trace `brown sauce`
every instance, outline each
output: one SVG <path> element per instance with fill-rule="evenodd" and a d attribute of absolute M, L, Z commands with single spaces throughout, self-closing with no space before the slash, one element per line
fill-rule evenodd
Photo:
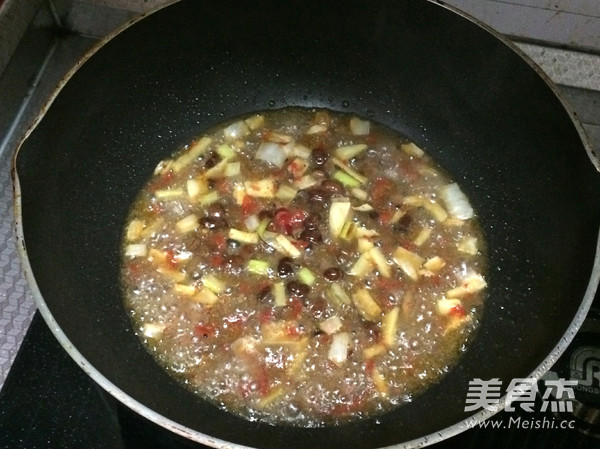
<path fill-rule="evenodd" d="M 141 339 L 160 363 L 189 388 L 219 406 L 250 419 L 304 426 L 322 426 L 385 412 L 413 398 L 455 365 L 478 324 L 484 296 L 485 246 L 477 220 L 461 190 L 419 147 L 387 128 L 357 117 L 321 110 L 290 108 L 266 112 L 217 127 L 160 163 L 133 206 L 124 235 L 122 273 L 125 303 Z"/>

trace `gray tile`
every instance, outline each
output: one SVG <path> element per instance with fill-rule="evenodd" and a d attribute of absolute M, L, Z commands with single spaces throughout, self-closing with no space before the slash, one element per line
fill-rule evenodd
<path fill-rule="evenodd" d="M 600 52 L 600 17 L 591 15 L 585 15 L 552 9 L 546 9 L 492 0 L 444 0 L 444 3 L 454 6 L 478 19 L 503 34 L 517 38 L 563 46 L 589 51 Z M 598 4 L 597 0 L 590 0 L 589 4 Z"/>
<path fill-rule="evenodd" d="M 593 91 L 584 89 L 580 89 L 567 86 L 559 86 L 560 90 L 564 93 L 567 99 L 577 113 L 582 123 L 591 125 L 600 126 L 600 91 Z"/>
<path fill-rule="evenodd" d="M 175 0 L 80 0 L 80 1 L 101 6 L 111 7 L 112 8 L 123 9 L 135 12 L 144 13 L 173 2 Z"/>
<path fill-rule="evenodd" d="M 2 73 L 8 63 L 21 39 L 29 27 L 41 5 L 43 0 L 29 0 L 25 2 L 18 0 L 5 0 L 0 11 L 0 73 Z"/>
<path fill-rule="evenodd" d="M 600 126 L 596 125 L 585 125 L 584 123 L 584 128 L 589 139 L 592 145 L 592 147 L 599 161 L 600 161 Z M 596 166 L 600 167 L 600 163 Z"/>
<path fill-rule="evenodd" d="M 12 181 L 10 177 L 10 168 L 13 150 L 27 129 L 35 120 L 39 112 L 66 73 L 96 41 L 79 36 L 66 36 L 54 50 L 46 71 L 31 98 L 22 98 L 24 111 L 20 124 L 6 143 L 5 151 L 0 151 L 0 203 L 2 207 L 0 211 L 0 389 L 3 384 L 27 330 L 35 310 L 35 304 L 22 272 L 14 232 Z"/>
<path fill-rule="evenodd" d="M 517 46 L 548 74 L 553 81 L 558 84 L 592 90 L 596 90 L 600 91 L 600 55 L 593 54 L 519 42 Z"/>
<path fill-rule="evenodd" d="M 593 0 L 503 0 L 498 3 L 507 3 L 517 5 L 527 6 L 536 9 L 542 9 L 554 11 L 560 11 L 578 14 L 584 16 L 600 17 L 600 2 Z"/>
<path fill-rule="evenodd" d="M 121 27 L 138 14 L 129 10 L 112 8 L 85 2 L 78 1 L 73 3 L 66 13 L 66 16 L 61 18 L 63 27 L 72 32 L 86 36 L 100 38 L 109 34 Z"/>

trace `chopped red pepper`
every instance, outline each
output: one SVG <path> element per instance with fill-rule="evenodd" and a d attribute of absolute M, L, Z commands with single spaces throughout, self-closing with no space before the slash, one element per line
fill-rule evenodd
<path fill-rule="evenodd" d="M 413 182 L 418 181 L 421 176 L 417 169 L 420 163 L 415 160 L 410 161 L 404 161 L 400 163 L 399 168 L 401 173 L 408 181 Z"/>
<path fill-rule="evenodd" d="M 309 242 L 302 240 L 294 239 L 292 242 L 292 243 L 297 249 L 302 250 L 306 249 L 309 245 Z"/>
<path fill-rule="evenodd" d="M 218 180 L 217 179 L 215 187 L 221 193 L 226 194 L 230 192 L 231 190 L 231 185 L 228 179 L 224 178 L 222 178 Z"/>
<path fill-rule="evenodd" d="M 241 210 L 243 218 L 247 218 L 248 216 L 256 214 L 260 209 L 260 203 L 253 197 L 249 195 L 244 195 L 241 206 Z"/>
<path fill-rule="evenodd" d="M 152 193 L 157 190 L 166 188 L 170 183 L 174 180 L 175 176 L 174 172 L 172 170 L 168 170 L 168 171 L 158 177 L 158 178 L 151 182 L 148 188 Z"/>
<path fill-rule="evenodd" d="M 226 236 L 220 233 L 217 233 L 213 235 L 213 242 L 217 248 L 221 250 L 224 249 L 227 244 L 227 240 Z"/>
<path fill-rule="evenodd" d="M 260 322 L 263 324 L 273 321 L 275 314 L 274 309 L 270 308 L 261 311 L 259 317 Z"/>
<path fill-rule="evenodd" d="M 387 178 L 377 178 L 375 181 L 371 191 L 371 196 L 373 204 L 380 207 L 387 201 L 391 193 L 394 186 L 394 182 Z"/>
<path fill-rule="evenodd" d="M 159 203 L 154 202 L 150 207 L 150 211 L 154 214 L 159 215 L 163 213 L 164 211 L 164 210 L 163 206 Z"/>
<path fill-rule="evenodd" d="M 263 397 L 267 396 L 271 389 L 269 375 L 267 369 L 263 366 L 258 371 L 256 377 L 256 388 L 259 394 Z"/>
<path fill-rule="evenodd" d="M 461 304 L 457 304 L 449 308 L 449 310 L 448 315 L 454 317 L 462 318 L 466 316 L 466 310 Z"/>
<path fill-rule="evenodd" d="M 200 323 L 195 326 L 194 330 L 194 334 L 199 337 L 205 338 L 215 337 L 218 333 L 218 329 L 214 324 L 210 323 Z"/>
<path fill-rule="evenodd" d="M 218 268 L 222 266 L 224 262 L 224 257 L 220 254 L 216 254 L 211 256 L 210 255 L 209 262 L 208 260 L 210 266 L 214 268 Z"/>
<path fill-rule="evenodd" d="M 375 359 L 373 358 L 369 358 L 365 363 L 365 369 L 366 373 L 370 376 L 372 375 L 375 369 L 376 364 L 375 363 Z"/>
<path fill-rule="evenodd" d="M 284 310 L 284 318 L 287 320 L 294 320 L 299 318 L 302 313 L 304 306 L 303 301 L 296 297 L 292 297 L 288 299 L 288 303 Z"/>
<path fill-rule="evenodd" d="M 135 282 L 139 280 L 142 273 L 142 269 L 141 264 L 138 260 L 133 260 L 135 261 L 132 261 L 127 264 L 127 268 L 128 276 L 132 278 Z"/>
<path fill-rule="evenodd" d="M 285 208 L 281 208 L 276 213 L 273 220 L 273 226 L 276 231 L 290 235 L 296 230 L 301 229 L 305 220 L 308 215 L 305 211 L 298 209 L 289 210 Z"/>
<path fill-rule="evenodd" d="M 300 330 L 297 325 L 290 323 L 285 327 L 285 332 L 286 336 L 294 338 L 297 337 L 301 334 Z"/>
<path fill-rule="evenodd" d="M 380 211 L 378 215 L 378 220 L 381 225 L 386 226 L 390 223 L 395 213 L 395 211 L 389 209 L 385 209 L 385 210 Z"/>
<path fill-rule="evenodd" d="M 289 164 L 288 169 L 292 175 L 296 178 L 300 177 L 304 172 L 304 167 L 305 167 L 302 162 L 295 160 Z"/>
<path fill-rule="evenodd" d="M 173 250 L 169 249 L 165 251 L 165 261 L 168 267 L 172 269 L 177 269 L 178 267 L 178 261 L 175 255 Z"/>

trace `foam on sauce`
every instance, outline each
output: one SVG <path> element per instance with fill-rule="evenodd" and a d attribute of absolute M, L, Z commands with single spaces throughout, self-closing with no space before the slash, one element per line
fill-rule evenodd
<path fill-rule="evenodd" d="M 122 280 L 126 306 L 143 343 L 162 365 L 189 388 L 219 406 L 248 419 L 310 427 L 328 425 L 382 413 L 404 403 L 436 381 L 456 363 L 477 326 L 485 292 L 485 244 L 473 210 L 457 184 L 416 145 L 390 129 L 358 117 L 325 110 L 288 108 L 260 113 L 215 128 L 161 162 L 133 205 L 123 238 Z"/>

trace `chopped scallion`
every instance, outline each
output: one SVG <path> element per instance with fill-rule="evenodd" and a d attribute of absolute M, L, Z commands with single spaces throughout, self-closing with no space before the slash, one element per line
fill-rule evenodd
<path fill-rule="evenodd" d="M 241 172 L 241 163 L 239 162 L 229 162 L 225 167 L 223 174 L 226 177 L 233 177 L 239 175 Z"/>
<path fill-rule="evenodd" d="M 285 202 L 290 202 L 296 197 L 297 191 L 296 189 L 290 186 L 286 185 L 281 185 L 277 191 L 275 195 L 275 197 Z"/>
<path fill-rule="evenodd" d="M 285 284 L 282 282 L 278 282 L 273 285 L 273 290 L 274 300 L 275 306 L 279 307 L 283 307 L 287 305 L 287 300 L 285 288 Z"/>
<path fill-rule="evenodd" d="M 230 159 L 234 157 L 235 157 L 236 153 L 231 146 L 226 144 L 223 144 L 218 147 L 216 151 L 219 156 L 223 159 Z"/>
<path fill-rule="evenodd" d="M 201 281 L 204 286 L 216 294 L 220 294 L 224 291 L 226 287 L 225 283 L 214 276 L 214 275 L 209 274 L 202 277 Z"/>
<path fill-rule="evenodd" d="M 199 227 L 199 223 L 197 218 L 195 214 L 191 214 L 176 222 L 175 226 L 180 233 L 187 233 L 192 231 Z"/>
<path fill-rule="evenodd" d="M 340 170 L 337 170 L 332 177 L 344 185 L 348 187 L 353 187 L 355 188 L 360 186 L 361 184 L 360 182 L 345 172 Z"/>
<path fill-rule="evenodd" d="M 340 147 L 335 150 L 336 156 L 343 160 L 347 160 L 351 159 L 361 153 L 368 148 L 366 144 L 358 144 L 356 145 L 352 145 Z"/>
<path fill-rule="evenodd" d="M 203 206 L 207 206 L 214 203 L 219 200 L 219 195 L 218 191 L 213 191 L 202 195 L 199 199 L 199 203 Z"/>
<path fill-rule="evenodd" d="M 164 189 L 160 190 L 156 190 L 153 195 L 158 199 L 162 200 L 179 198 L 184 196 L 185 191 L 184 193 L 183 189 Z"/>
<path fill-rule="evenodd" d="M 330 287 L 328 293 L 329 298 L 335 303 L 340 304 L 351 304 L 351 299 L 341 286 L 337 283 L 333 282 Z"/>
<path fill-rule="evenodd" d="M 256 259 L 249 259 L 247 266 L 248 271 L 254 274 L 263 275 L 269 275 L 270 266 L 268 262 L 262 260 Z"/>
<path fill-rule="evenodd" d="M 271 221 L 267 218 L 266 218 L 262 220 L 259 225 L 255 231 L 261 237 L 267 228 L 270 222 Z"/>
<path fill-rule="evenodd" d="M 231 228 L 228 233 L 229 238 L 243 243 L 252 244 L 257 244 L 259 240 L 257 233 L 251 232 L 246 232 Z"/>
<path fill-rule="evenodd" d="M 310 286 L 313 285 L 316 280 L 316 278 L 314 274 L 311 270 L 306 267 L 302 267 L 298 272 L 298 277 L 301 282 Z"/>

